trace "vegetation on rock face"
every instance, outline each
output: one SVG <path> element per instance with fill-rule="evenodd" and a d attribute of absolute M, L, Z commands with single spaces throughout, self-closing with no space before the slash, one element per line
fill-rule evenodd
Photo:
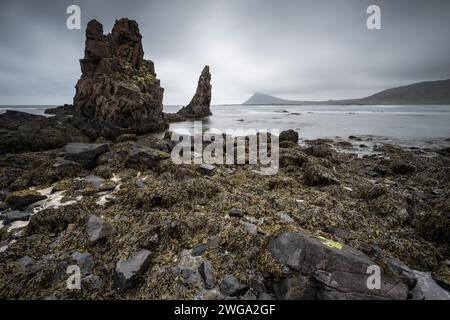
<path fill-rule="evenodd" d="M 153 62 L 144 59 L 142 40 L 138 25 L 135 21 L 124 18 L 116 21 L 111 34 L 103 35 L 103 26 L 95 20 L 89 22 L 86 31 L 86 44 L 85 57 L 81 61 L 82 75 L 76 86 L 76 94 L 74 98 L 74 105 L 78 113 L 85 117 L 99 121 L 111 123 L 121 128 L 125 128 L 135 133 L 143 133 L 155 131 L 161 131 L 167 128 L 167 124 L 164 119 L 162 102 L 164 89 L 160 87 L 160 82 L 156 78 Z M 131 87 L 133 92 L 129 92 Z"/>

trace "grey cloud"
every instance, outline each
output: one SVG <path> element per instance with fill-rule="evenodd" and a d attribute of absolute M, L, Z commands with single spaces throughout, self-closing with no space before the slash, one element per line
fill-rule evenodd
<path fill-rule="evenodd" d="M 166 89 L 164 104 L 186 104 L 194 92 L 198 76 L 204 65 L 210 64 L 213 76 L 213 103 L 239 103 L 255 92 L 264 92 L 292 99 L 321 99 L 359 97 L 390 87 L 425 80 L 450 78 L 450 2 L 443 0 L 399 0 L 395 1 L 379 0 L 283 0 L 196 0 L 120 1 L 116 0 L 74 1 L 34 1 L 28 0 L 8 1 L 0 0 L 0 104 L 58 104 L 71 102 L 74 92 L 74 86 L 80 74 L 79 59 L 83 56 L 84 42 L 84 25 L 94 17 L 103 23 L 105 32 L 109 32 L 116 18 L 127 17 L 137 20 L 140 25 L 146 57 L 154 61 L 159 78 Z M 65 28 L 66 9 L 69 4 L 79 4 L 82 10 L 83 31 L 70 31 Z M 366 9 L 369 4 L 380 4 L 382 11 L 382 31 L 370 31 L 365 27 Z"/>

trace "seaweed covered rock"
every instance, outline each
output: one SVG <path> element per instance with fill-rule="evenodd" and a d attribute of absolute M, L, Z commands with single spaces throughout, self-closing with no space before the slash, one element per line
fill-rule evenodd
<path fill-rule="evenodd" d="M 69 125 L 63 124 L 56 119 L 22 112 L 8 110 L 6 113 L 0 115 L 0 154 L 7 153 L 15 153 L 27 151 L 39 151 L 59 148 L 71 142 L 79 141 L 88 142 L 89 138 L 80 130 L 73 126 Z"/>
<path fill-rule="evenodd" d="M 326 186 L 335 184 L 339 184 L 339 182 L 330 170 L 318 164 L 308 164 L 305 170 L 304 178 L 305 182 L 308 186 Z"/>
<path fill-rule="evenodd" d="M 291 129 L 291 130 L 282 131 L 280 134 L 279 138 L 279 142 L 288 141 L 295 143 L 297 143 L 299 139 L 299 136 L 297 131 Z"/>
<path fill-rule="evenodd" d="M 109 144 L 100 144 L 78 143 L 71 143 L 64 147 L 64 151 L 67 159 L 72 160 L 78 162 L 87 168 L 93 167 L 96 163 L 96 159 L 102 154 L 109 151 Z"/>
<path fill-rule="evenodd" d="M 88 118 L 111 123 L 122 128 L 126 128 L 131 132 L 140 133 L 154 131 L 159 131 L 167 127 L 163 117 L 162 104 L 164 89 L 160 87 L 160 82 L 156 77 L 153 61 L 143 60 L 144 54 L 141 36 L 138 25 L 135 21 L 124 18 L 116 21 L 111 33 L 107 35 L 103 35 L 103 27 L 98 21 L 93 20 L 88 23 L 86 31 L 85 59 L 80 60 L 82 75 L 76 86 L 76 94 L 74 98 L 74 105 L 78 113 Z"/>
<path fill-rule="evenodd" d="M 367 272 L 369 267 L 377 264 L 363 254 L 343 244 L 319 237 L 313 237 L 301 232 L 293 233 L 285 232 L 275 237 L 269 242 L 268 249 L 276 261 L 285 267 L 284 274 L 280 280 L 276 280 L 271 284 L 278 299 L 396 299 L 405 300 L 408 296 L 408 288 L 398 277 L 383 272 L 380 278 L 380 289 L 369 289 L 368 278 L 371 274 Z"/>
<path fill-rule="evenodd" d="M 23 209 L 32 204 L 39 201 L 44 200 L 48 197 L 47 196 L 39 194 L 39 193 L 33 190 L 24 190 L 22 191 L 18 191 L 11 194 L 5 200 L 8 205 L 13 209 Z"/>
<path fill-rule="evenodd" d="M 185 107 L 178 111 L 177 115 L 182 117 L 184 119 L 198 119 L 212 115 L 210 108 L 211 98 L 211 76 L 209 66 L 205 66 L 199 78 L 196 92 L 190 103 Z"/>

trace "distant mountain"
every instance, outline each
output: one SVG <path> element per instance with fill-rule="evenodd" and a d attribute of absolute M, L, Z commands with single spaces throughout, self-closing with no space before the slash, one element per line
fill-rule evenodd
<path fill-rule="evenodd" d="M 266 94 L 260 93 L 256 93 L 246 101 L 242 104 L 247 105 L 256 105 L 260 104 L 267 105 L 280 105 L 297 104 L 301 104 L 304 102 L 300 101 L 295 101 L 282 99 Z"/>
<path fill-rule="evenodd" d="M 386 105 L 391 104 L 450 104 L 450 79 L 446 80 L 423 82 L 405 86 L 389 89 L 361 99 L 336 100 L 320 101 L 300 101 L 286 100 L 265 94 L 261 93 L 256 93 L 249 99 L 242 104 L 247 105 L 293 105 L 316 104 L 336 105 L 349 104 L 371 105 L 376 104 Z"/>

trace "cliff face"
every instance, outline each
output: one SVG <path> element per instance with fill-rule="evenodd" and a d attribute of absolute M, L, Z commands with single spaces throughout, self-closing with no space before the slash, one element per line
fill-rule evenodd
<path fill-rule="evenodd" d="M 86 37 L 85 58 L 80 60 L 82 75 L 76 86 L 76 94 L 74 98 L 74 105 L 78 113 L 88 118 L 108 122 L 120 127 L 139 133 L 162 130 L 167 127 L 163 114 L 163 107 L 162 102 L 164 89 L 160 87 L 160 82 L 156 77 L 153 61 L 143 60 L 144 54 L 141 36 L 138 25 L 135 21 L 124 18 L 117 20 L 110 34 L 104 36 L 102 24 L 95 20 L 89 22 L 86 31 Z"/>
<path fill-rule="evenodd" d="M 212 115 L 210 110 L 211 96 L 211 91 L 212 87 L 210 81 L 211 83 L 211 76 L 209 66 L 205 66 L 199 78 L 196 92 L 190 103 L 185 107 L 180 110 L 177 114 L 185 118 L 190 119 L 196 119 L 201 118 Z"/>

